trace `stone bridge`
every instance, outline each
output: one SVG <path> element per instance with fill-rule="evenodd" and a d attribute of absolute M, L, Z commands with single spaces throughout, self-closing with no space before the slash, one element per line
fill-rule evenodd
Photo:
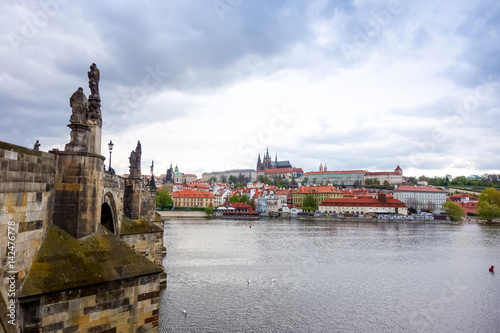
<path fill-rule="evenodd" d="M 104 170 L 104 158 L 101 154 L 101 116 L 99 92 L 91 82 L 99 78 L 97 67 L 93 64 L 89 73 L 89 84 L 92 93 L 87 100 L 81 88 L 71 96 L 70 141 L 63 151 L 55 150 L 48 152 L 39 151 L 37 145 L 32 149 L 0 141 L 0 244 L 1 274 L 4 282 L 0 287 L 0 332 L 50 332 L 54 331 L 75 332 L 125 331 L 158 332 L 159 283 L 165 279 L 162 267 L 163 248 L 163 229 L 160 223 L 154 223 L 155 215 L 156 187 L 144 183 L 140 175 L 141 150 L 140 142 L 130 157 L 130 178 L 124 178 Z"/>

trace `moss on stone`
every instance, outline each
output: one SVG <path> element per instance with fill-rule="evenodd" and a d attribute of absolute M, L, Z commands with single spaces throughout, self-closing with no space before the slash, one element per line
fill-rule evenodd
<path fill-rule="evenodd" d="M 86 286 L 163 272 L 162 268 L 137 252 L 118 237 L 101 229 L 98 233 L 79 239 L 73 237 L 53 224 L 47 231 L 45 238 L 36 256 L 18 297 L 25 297 L 49 293 Z"/>
<path fill-rule="evenodd" d="M 156 233 L 164 231 L 160 227 L 151 222 L 146 221 L 142 219 L 133 220 L 123 215 L 121 226 L 120 235 L 144 234 L 145 233 Z"/>

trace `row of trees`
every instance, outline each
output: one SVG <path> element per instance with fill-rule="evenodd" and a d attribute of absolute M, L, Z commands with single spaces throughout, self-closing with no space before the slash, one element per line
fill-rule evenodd
<path fill-rule="evenodd" d="M 486 220 L 490 222 L 497 218 L 500 218 L 500 192 L 493 188 L 487 188 L 479 195 L 478 202 L 478 214 L 479 218 Z M 442 204 L 442 208 L 445 213 L 450 216 L 450 220 L 457 221 L 461 220 L 464 214 L 463 210 L 461 206 L 449 200 Z"/>
<path fill-rule="evenodd" d="M 426 177 L 425 175 L 418 177 L 418 180 L 422 180 L 427 181 L 429 185 L 438 186 L 448 186 L 452 185 L 457 186 L 468 186 L 489 187 L 498 186 L 500 180 L 498 175 L 490 174 L 492 175 L 487 174 L 478 179 L 469 179 L 464 176 L 460 176 L 452 178 L 451 174 L 443 177 Z M 410 177 L 410 181 L 416 184 L 417 183 L 417 179 L 413 177 Z"/>

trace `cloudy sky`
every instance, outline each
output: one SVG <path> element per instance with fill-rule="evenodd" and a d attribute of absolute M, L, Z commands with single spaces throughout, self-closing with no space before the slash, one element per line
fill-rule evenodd
<path fill-rule="evenodd" d="M 255 167 L 258 153 L 263 154 L 268 146 L 270 154 L 308 171 L 318 170 L 320 163 L 327 164 L 329 170 L 392 170 L 399 164 L 407 175 L 464 175 L 500 172 L 500 3 L 496 0 L 396 1 L 202 0 L 125 2 L 121 1 L 86 2 L 65 0 L 2 1 L 0 5 L 0 85 L 0 140 L 29 147 L 39 138 L 42 150 L 63 149 L 69 138 L 70 97 L 80 86 L 89 95 L 87 71 L 94 61 L 101 72 L 100 90 L 103 120 L 103 156 L 108 156 L 107 142 L 114 141 L 113 167 L 119 174 L 128 173 L 128 156 L 140 139 L 143 152 L 143 173 L 149 173 L 149 166 L 154 159 L 156 173 L 164 173 L 171 162 L 186 173 Z"/>

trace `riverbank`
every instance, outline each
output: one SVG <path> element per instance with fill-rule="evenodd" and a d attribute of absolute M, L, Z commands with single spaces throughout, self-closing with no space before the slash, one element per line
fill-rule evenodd
<path fill-rule="evenodd" d="M 185 218 L 206 218 L 207 216 L 208 215 L 204 212 L 200 211 L 177 211 L 173 210 L 175 211 L 157 211 L 162 221 L 170 219 Z"/>

